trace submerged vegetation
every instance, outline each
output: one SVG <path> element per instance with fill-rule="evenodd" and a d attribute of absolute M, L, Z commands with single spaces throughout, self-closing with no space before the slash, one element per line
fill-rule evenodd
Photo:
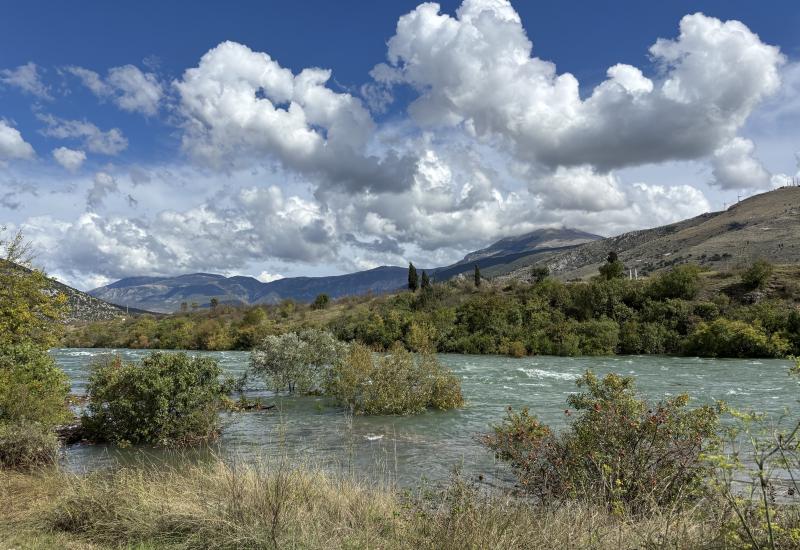
<path fill-rule="evenodd" d="M 85 435 L 95 441 L 105 441 L 120 444 L 147 444 L 169 446 L 208 441 L 216 437 L 219 430 L 219 412 L 232 386 L 219 381 L 222 371 L 214 359 L 188 356 L 184 353 L 160 353 L 156 352 L 137 363 L 125 363 L 117 356 L 94 364 L 87 389 L 88 406 L 81 419 Z"/>
<path fill-rule="evenodd" d="M 413 350 L 414 332 L 425 331 L 436 351 L 474 354 L 543 355 L 676 354 L 734 357 L 777 357 L 800 353 L 800 286 L 797 282 L 800 272 L 796 267 L 775 267 L 760 261 L 738 274 L 706 272 L 688 263 L 647 279 L 631 280 L 623 277 L 616 258 L 610 257 L 601 275 L 589 281 L 562 282 L 539 272 L 530 283 L 462 279 L 426 285 L 414 285 L 416 273 L 410 270 L 410 286 L 416 290 L 378 297 L 343 298 L 320 306 L 285 301 L 277 305 L 245 307 L 218 305 L 212 309 L 161 316 L 143 316 L 71 327 L 62 344 L 71 347 L 113 347 L 220 350 L 251 349 L 267 336 L 313 328 L 326 329 L 345 342 L 359 342 L 375 350 L 388 350 L 398 341 Z"/>

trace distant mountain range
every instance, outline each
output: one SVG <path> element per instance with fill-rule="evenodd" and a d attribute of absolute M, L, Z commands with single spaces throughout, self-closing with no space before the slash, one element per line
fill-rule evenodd
<path fill-rule="evenodd" d="M 541 229 L 520 236 L 504 238 L 485 248 L 468 254 L 456 264 L 425 270 L 436 280 L 442 281 L 470 271 L 478 264 L 483 276 L 522 280 L 530 279 L 532 268 L 546 266 L 554 276 L 564 280 L 584 278 L 595 274 L 611 250 L 616 251 L 627 268 L 644 275 L 664 269 L 679 263 L 692 262 L 716 268 L 738 267 L 759 258 L 778 263 L 800 263 L 800 187 L 787 187 L 748 198 L 724 211 L 709 213 L 673 224 L 607 238 L 573 229 Z M 214 296 L 222 303 L 247 304 L 274 303 L 289 298 L 307 303 L 323 292 L 334 298 L 351 295 L 391 292 L 406 287 L 407 267 L 380 267 L 371 270 L 331 277 L 296 277 L 265 283 L 250 277 L 228 277 L 203 273 L 170 277 L 137 277 L 127 278 L 89 292 L 92 296 L 114 304 L 159 312 L 178 311 L 184 302 L 206 308 Z"/>
<path fill-rule="evenodd" d="M 382 266 L 374 269 L 343 275 L 320 277 L 292 277 L 265 283 L 254 278 L 241 276 L 227 277 L 220 275 L 200 273 L 170 277 L 132 277 L 89 291 L 92 296 L 111 303 L 159 312 L 177 312 L 183 303 L 206 308 L 213 297 L 221 303 L 242 304 L 272 304 L 288 298 L 303 302 L 310 302 L 318 295 L 324 293 L 334 298 L 371 293 L 380 294 L 404 288 L 407 283 L 407 267 Z M 495 268 L 541 253 L 564 250 L 602 237 L 572 229 L 540 229 L 524 235 L 502 239 L 486 248 L 466 255 L 463 260 L 450 266 L 425 269 L 435 280 L 444 280 L 473 269 L 476 264 L 482 269 Z"/>

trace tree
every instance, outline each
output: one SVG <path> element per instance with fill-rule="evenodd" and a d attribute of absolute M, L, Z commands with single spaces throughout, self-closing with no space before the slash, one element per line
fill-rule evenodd
<path fill-rule="evenodd" d="M 312 309 L 325 309 L 329 305 L 330 301 L 330 297 L 327 293 L 322 293 L 317 296 L 312 304 Z"/>
<path fill-rule="evenodd" d="M 48 348 L 56 344 L 62 331 L 61 321 L 66 305 L 66 296 L 55 291 L 45 273 L 31 266 L 32 256 L 30 246 L 19 232 L 7 240 L 2 237 L 4 229 L 0 227 L 0 466 L 27 468 L 53 461 L 57 455 L 58 443 L 51 428 L 70 417 L 66 402 L 69 389 L 67 377 L 48 354 Z"/>
<path fill-rule="evenodd" d="M 476 288 L 480 287 L 481 283 L 481 275 L 480 270 L 477 264 L 475 264 L 474 267 L 474 284 Z"/>
<path fill-rule="evenodd" d="M 619 260 L 618 255 L 615 251 L 610 251 L 607 257 L 607 262 L 600 266 L 599 270 L 601 277 L 607 280 L 611 280 L 617 278 L 622 278 L 624 274 L 624 264 Z"/>
<path fill-rule="evenodd" d="M 288 390 L 289 393 L 306 393 L 319 388 L 322 384 L 322 370 L 336 362 L 343 352 L 344 346 L 331 333 L 314 329 L 310 329 L 299 333 L 292 332 L 277 336 L 272 335 L 265 337 L 262 341 L 251 353 L 250 367 L 256 374 L 262 376 L 275 391 Z"/>
<path fill-rule="evenodd" d="M 212 311 L 216 310 L 217 306 L 219 305 L 219 301 L 216 297 L 212 297 L 210 301 L 210 307 Z"/>
<path fill-rule="evenodd" d="M 742 282 L 748 289 L 753 290 L 760 289 L 764 287 L 771 276 L 774 269 L 771 263 L 764 260 L 758 260 L 752 264 L 752 266 L 742 273 L 741 278 Z"/>
<path fill-rule="evenodd" d="M 419 286 L 418 279 L 417 271 L 413 264 L 414 263 L 409 263 L 408 274 L 408 287 L 412 292 L 416 292 Z"/>
<path fill-rule="evenodd" d="M 432 287 L 431 288 L 431 283 L 429 278 L 426 272 L 424 271 L 423 271 L 421 279 L 421 289 L 424 291 L 430 291 Z"/>
<path fill-rule="evenodd" d="M 546 265 L 541 267 L 536 267 L 531 270 L 531 277 L 536 283 L 540 283 L 544 281 L 549 275 L 549 269 Z"/>

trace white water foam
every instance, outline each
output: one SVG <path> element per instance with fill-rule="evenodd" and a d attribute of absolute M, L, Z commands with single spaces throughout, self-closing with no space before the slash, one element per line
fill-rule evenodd
<path fill-rule="evenodd" d="M 516 369 L 530 378 L 536 378 L 540 379 L 544 378 L 548 378 L 560 380 L 576 380 L 579 375 L 572 373 L 556 372 L 535 368 L 531 369 L 521 368 Z"/>

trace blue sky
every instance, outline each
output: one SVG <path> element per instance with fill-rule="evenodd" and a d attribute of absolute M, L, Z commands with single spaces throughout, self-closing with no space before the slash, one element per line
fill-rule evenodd
<path fill-rule="evenodd" d="M 0 223 L 23 229 L 41 251 L 48 271 L 84 289 L 124 276 L 207 271 L 270 277 L 337 273 L 412 260 L 423 265 L 445 264 L 498 238 L 539 227 L 565 225 L 609 235 L 715 210 L 736 197 L 778 186 L 797 174 L 800 73 L 800 8 L 789 2 L 772 3 L 769 10 L 753 2 L 515 2 L 473 0 L 441 3 L 440 11 L 411 2 L 160 2 L 18 2 L 5 7 L 0 36 Z M 277 81 L 262 80 L 271 70 L 283 71 Z M 254 102 L 230 103 L 247 91 Z"/>

